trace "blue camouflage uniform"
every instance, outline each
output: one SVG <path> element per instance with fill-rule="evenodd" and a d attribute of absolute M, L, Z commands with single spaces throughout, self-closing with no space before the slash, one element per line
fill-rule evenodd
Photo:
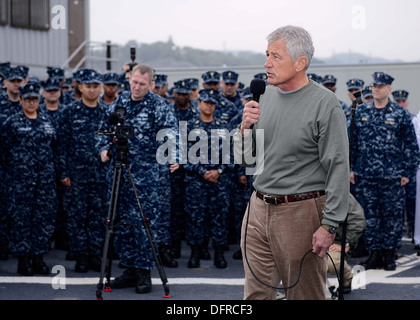
<path fill-rule="evenodd" d="M 171 196 L 171 233 L 172 243 L 179 247 L 174 249 L 174 251 L 179 250 L 180 242 L 185 237 L 186 217 L 184 200 L 185 192 L 185 169 L 184 165 L 186 162 L 186 155 L 181 154 L 180 157 L 180 168 L 174 172 L 170 174 Z M 171 108 L 179 126 L 179 130 L 188 133 L 187 124 L 191 119 L 198 116 L 199 112 L 196 108 L 196 106 L 191 104 L 189 108 L 185 110 L 179 109 L 174 102 L 172 105 L 171 103 Z M 190 94 L 191 90 L 189 81 L 177 81 L 173 90 L 175 92 L 185 94 Z M 182 132 L 179 138 L 179 143 L 186 146 L 187 142 L 187 137 L 183 137 Z M 175 258 L 178 258 L 179 252 L 174 252 Z"/>
<path fill-rule="evenodd" d="M 219 97 L 214 114 L 214 117 L 219 119 L 230 124 L 231 121 L 238 113 L 236 106 L 233 103 L 223 96 L 219 89 L 221 88 L 219 86 L 221 74 L 216 71 L 208 71 L 201 76 L 205 84 L 217 84 L 217 89 L 219 93 Z"/>
<path fill-rule="evenodd" d="M 126 109 L 126 125 L 135 127 L 135 139 L 131 140 L 128 145 L 129 153 L 127 164 L 132 174 L 144 215 L 150 220 L 151 229 L 158 246 L 161 237 L 160 233 L 161 206 L 159 192 L 161 186 L 159 166 L 157 159 L 157 151 L 160 146 L 160 142 L 156 141 L 157 133 L 164 129 L 170 140 L 175 142 L 178 129 L 176 118 L 162 98 L 153 93 L 149 92 L 139 101 L 132 101 L 130 91 L 125 91 L 120 95 L 115 103 L 110 108 L 110 112 L 115 112 L 117 105 Z M 140 212 L 128 174 L 124 171 L 124 182 L 120 198 L 119 215 L 120 223 L 115 231 L 115 246 L 120 255 L 120 262 L 128 267 L 146 270 L 152 270 L 155 262 L 150 244 L 144 228 Z M 109 139 L 105 137 L 100 137 L 98 144 L 99 153 L 105 150 L 109 150 Z M 176 159 L 176 150 L 170 150 L 170 159 Z M 108 178 L 111 186 L 113 170 L 109 170 Z M 107 124 L 101 131 L 107 130 Z"/>
<path fill-rule="evenodd" d="M 55 240 L 55 249 L 68 249 L 67 242 L 68 244 L 68 238 L 66 228 L 67 214 L 64 209 L 64 198 L 66 187 L 59 181 L 59 177 L 57 177 L 57 189 L 58 207 L 56 221 L 56 228 L 54 233 L 53 240 Z M 57 132 L 59 131 L 63 117 L 64 111 L 66 106 L 59 102 L 57 110 L 51 110 L 47 109 L 45 101 L 44 103 L 40 103 L 39 112 L 48 116 L 53 124 Z M 42 81 L 41 83 L 44 91 L 61 91 L 61 84 L 62 80 L 58 77 L 49 77 L 46 81 Z"/>
<path fill-rule="evenodd" d="M 407 224 L 409 229 L 409 233 L 412 233 L 414 231 L 415 217 L 416 197 L 417 175 L 415 171 L 410 177 L 409 175 L 410 182 L 405 186 L 406 194 L 405 209 Z M 407 101 L 409 96 L 409 92 L 405 90 L 397 90 L 392 93 L 395 102 L 397 103 L 400 101 Z M 414 119 L 415 115 L 410 113 L 409 113 L 412 120 Z"/>
<path fill-rule="evenodd" d="M 403 210 L 405 198 L 405 190 L 401 185 L 401 177 L 410 177 L 417 169 L 419 162 L 419 151 L 413 126 L 409 114 L 403 108 L 391 101 L 382 109 L 375 108 L 373 101 L 358 107 L 355 119 L 355 125 L 351 164 L 356 177 L 355 196 L 364 209 L 367 225 L 364 236 L 367 250 L 395 250 L 399 248 L 402 236 L 403 224 Z M 392 84 L 393 78 L 383 73 L 377 73 L 373 74 L 374 84 L 387 85 Z"/>
<path fill-rule="evenodd" d="M 197 163 L 191 159 L 191 153 L 189 156 L 188 163 L 185 167 L 186 171 L 185 183 L 186 187 L 185 194 L 185 208 L 187 215 L 187 229 L 186 238 L 187 242 L 190 246 L 203 245 L 207 232 L 211 238 L 213 243 L 216 248 L 227 244 L 227 216 L 229 208 L 229 198 L 228 185 L 230 181 L 230 176 L 225 173 L 229 171 L 230 157 L 222 152 L 223 143 L 229 145 L 229 132 L 226 122 L 216 118 L 211 122 L 205 122 L 199 117 L 191 119 L 188 123 L 188 128 L 191 135 L 198 137 L 203 145 L 198 154 L 194 153 L 201 160 Z M 200 91 L 200 100 L 216 103 L 219 96 L 219 92 L 209 89 Z M 218 170 L 221 175 L 217 183 L 213 183 L 206 181 L 203 177 L 206 172 L 211 170 Z M 190 154 L 197 141 L 188 141 L 188 149 Z M 219 159 L 211 159 L 212 152 L 219 152 Z M 208 137 L 208 140 L 201 141 L 204 137 Z M 212 139 L 212 134 L 218 139 Z"/>
<path fill-rule="evenodd" d="M 0 206 L 0 253 L 3 259 L 7 259 L 8 245 L 9 222 L 8 221 L 6 200 L 7 198 L 5 193 L 7 189 L 7 184 L 5 183 L 7 170 L 5 169 L 0 169 L 0 195 L 1 199 Z M 0 95 L 0 130 L 7 118 L 21 112 L 22 109 L 19 101 L 13 102 L 9 99 L 7 92 Z M 9 62 L 1 65 L 1 71 L 5 80 L 12 81 L 16 80 L 23 81 L 25 75 L 20 68 L 11 68 Z M 3 155 L 0 153 L 0 162 L 4 162 Z"/>
<path fill-rule="evenodd" d="M 107 107 L 100 103 L 95 107 L 87 107 L 81 99 L 68 106 L 64 111 L 59 132 L 59 148 L 60 152 L 59 165 L 59 179 L 71 178 L 71 186 L 67 188 L 64 197 L 64 208 L 67 213 L 67 228 L 70 250 L 79 260 L 86 256 L 97 257 L 102 254 L 103 244 L 106 230 L 105 225 L 107 210 L 106 204 L 108 195 L 106 178 L 107 166 L 101 162 L 96 149 L 96 138 L 101 126 L 107 119 Z M 79 75 L 81 83 L 90 84 L 101 84 L 101 75 L 94 70 L 84 69 L 83 73 Z"/>
<path fill-rule="evenodd" d="M 32 255 L 42 255 L 48 252 L 50 244 L 50 240 L 54 230 L 55 218 L 57 207 L 56 184 L 57 134 L 53 125 L 46 115 L 39 113 L 36 119 L 29 119 L 22 110 L 11 116 L 3 123 L 1 130 L 1 153 L 4 158 L 1 169 L 6 171 L 7 195 L 7 210 L 10 221 L 10 249 L 13 255 L 20 257 L 28 257 Z M 39 99 L 40 85 L 30 82 L 18 88 L 23 99 L 35 97 Z"/>

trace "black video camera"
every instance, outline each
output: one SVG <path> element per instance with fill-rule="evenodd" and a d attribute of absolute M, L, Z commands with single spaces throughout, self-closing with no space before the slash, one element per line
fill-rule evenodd
<path fill-rule="evenodd" d="M 353 92 L 353 96 L 354 96 L 356 100 L 354 102 L 356 106 L 363 104 L 363 100 L 362 91 L 361 90 Z"/>
<path fill-rule="evenodd" d="M 126 141 L 135 138 L 134 127 L 125 125 L 126 117 L 126 109 L 122 107 L 118 106 L 116 108 L 116 112 L 111 113 L 108 119 L 108 123 L 111 127 L 108 132 L 100 132 L 99 135 L 103 135 L 111 137 L 117 141 Z"/>

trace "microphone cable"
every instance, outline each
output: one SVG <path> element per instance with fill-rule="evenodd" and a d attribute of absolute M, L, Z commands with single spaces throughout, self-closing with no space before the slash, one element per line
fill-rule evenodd
<path fill-rule="evenodd" d="M 299 271 L 297 279 L 295 283 L 287 287 L 276 287 L 266 283 L 259 279 L 254 272 L 251 267 L 248 259 L 246 247 L 249 222 L 251 202 L 252 195 L 251 195 L 248 206 L 247 213 L 247 217 L 244 236 L 244 255 L 246 263 L 253 277 L 261 284 L 271 289 L 279 291 L 284 291 L 289 290 L 295 287 L 299 284 L 301 277 L 303 264 L 306 258 L 309 254 L 313 252 L 313 249 L 311 249 L 305 253 L 300 262 L 299 267 Z M 333 265 L 339 283 L 341 283 L 339 274 L 335 264 L 332 258 L 327 251 L 327 255 L 331 261 Z M 252 186 L 251 191 L 252 193 Z"/>

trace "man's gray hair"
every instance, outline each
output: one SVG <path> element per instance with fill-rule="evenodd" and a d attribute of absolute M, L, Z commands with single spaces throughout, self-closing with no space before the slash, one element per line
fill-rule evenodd
<path fill-rule="evenodd" d="M 281 40 L 285 41 L 287 51 L 293 61 L 297 61 L 301 56 L 305 56 L 308 61 L 306 68 L 307 71 L 310 66 L 315 51 L 312 39 L 310 34 L 304 29 L 300 27 L 294 26 L 286 26 L 278 29 L 273 32 L 266 38 L 269 43 L 275 42 Z"/>

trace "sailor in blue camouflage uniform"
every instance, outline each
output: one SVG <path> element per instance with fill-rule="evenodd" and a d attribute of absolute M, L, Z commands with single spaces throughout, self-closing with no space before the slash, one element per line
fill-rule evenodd
<path fill-rule="evenodd" d="M 180 258 L 181 254 L 181 243 L 185 236 L 186 213 L 184 207 L 185 183 L 185 172 L 184 163 L 185 165 L 188 157 L 181 152 L 180 155 L 180 166 L 178 170 L 170 174 L 171 192 L 171 228 L 172 248 L 171 253 L 173 258 L 176 259 Z M 187 125 L 188 121 L 198 116 L 199 112 L 194 104 L 189 98 L 191 92 L 190 81 L 179 81 L 175 82 L 173 91 L 175 102 L 170 106 L 177 120 L 180 132 L 179 139 L 181 144 L 186 146 L 188 130 Z"/>
<path fill-rule="evenodd" d="M 80 100 L 81 96 L 81 93 L 79 88 L 80 84 L 80 77 L 83 73 L 83 69 L 81 69 L 73 73 L 72 77 L 73 85 L 73 89 L 65 91 L 62 95 L 60 99 L 60 103 L 61 103 L 68 106 L 72 104 L 76 101 Z"/>
<path fill-rule="evenodd" d="M 239 78 L 239 74 L 234 71 L 226 71 L 222 73 L 222 93 L 223 97 L 224 97 L 234 104 L 236 108 L 236 112 L 238 113 L 242 111 L 244 107 L 243 105 L 241 96 L 238 91 L 239 84 L 238 80 Z"/>
<path fill-rule="evenodd" d="M 188 163 L 185 167 L 186 171 L 185 209 L 187 214 L 187 230 L 186 237 L 187 243 L 191 248 L 191 256 L 188 262 L 188 268 L 198 268 L 200 265 L 201 249 L 204 242 L 207 227 L 215 250 L 214 265 L 218 268 L 227 268 L 227 263 L 223 254 L 224 247 L 227 243 L 227 216 L 229 208 L 229 195 L 228 186 L 231 177 L 226 173 L 230 164 L 230 137 L 226 122 L 214 117 L 214 112 L 220 95 L 218 91 L 210 89 L 200 90 L 199 102 L 200 116 L 192 119 L 187 123 L 190 131 L 188 144 L 189 156 Z M 213 155 L 218 153 L 219 158 L 213 158 Z M 192 156 L 198 157 L 193 160 Z"/>
<path fill-rule="evenodd" d="M 346 84 L 347 84 L 348 91 L 348 95 L 351 101 L 352 102 L 356 100 L 356 99 L 353 94 L 354 92 L 358 91 L 363 90 L 365 83 L 363 80 L 356 78 L 352 78 L 354 79 L 350 79 Z"/>
<path fill-rule="evenodd" d="M 331 75 L 325 75 L 323 79 L 322 77 L 322 85 L 334 93 L 336 93 L 337 88 L 336 86 L 337 82 L 337 78 L 335 76 Z M 351 113 L 351 108 L 343 101 L 339 100 L 341 106 L 346 116 L 348 122 L 350 121 Z"/>
<path fill-rule="evenodd" d="M 371 102 L 369 101 L 373 100 L 373 92 L 372 94 L 373 86 L 371 85 L 367 85 L 363 90 L 362 92 L 363 96 L 363 102 L 366 103 Z"/>
<path fill-rule="evenodd" d="M 6 87 L 6 91 L 4 94 L 0 94 L 0 129 L 8 117 L 17 113 L 20 113 L 22 109 L 20 104 L 19 93 L 19 88 L 22 84 L 24 79 L 24 74 L 20 68 L 16 68 L 10 67 L 10 63 L 6 63 L 2 65 L 2 73 L 4 76 L 4 82 Z M 0 194 L 1 198 L 0 207 L 0 260 L 8 260 L 8 232 L 9 234 L 8 225 L 9 225 L 6 210 L 6 204 L 7 198 L 4 194 L 8 185 L 5 184 L 5 176 L 6 172 L 2 169 L 0 169 Z M 4 155 L 0 154 L 0 161 L 5 161 L 1 159 Z"/>
<path fill-rule="evenodd" d="M 223 96 L 220 90 L 220 82 L 221 74 L 216 71 L 208 71 L 202 75 L 203 83 L 203 89 L 210 89 L 215 90 L 219 92 L 219 97 L 214 116 L 217 118 L 226 122 L 230 125 L 230 123 L 234 117 L 239 113 L 236 107 L 233 103 Z"/>
<path fill-rule="evenodd" d="M 114 112 L 117 105 L 126 109 L 126 119 L 125 124 L 134 127 L 135 139 L 130 140 L 128 145 L 129 157 L 126 163 L 130 169 L 144 214 L 150 221 L 151 230 L 158 246 L 161 214 L 159 192 L 160 184 L 159 165 L 157 157 L 161 142 L 157 140 L 157 133 L 165 129 L 165 136 L 175 144 L 178 131 L 177 121 L 169 107 L 162 98 L 150 91 L 154 73 L 153 68 L 143 65 L 138 65 L 133 68 L 130 78 L 130 84 L 131 92 L 123 92 L 109 111 Z M 130 287 L 135 287 L 135 291 L 140 294 L 149 293 L 152 288 L 150 271 L 154 268 L 155 263 L 152 251 L 143 223 L 140 212 L 128 174 L 124 170 L 124 182 L 120 196 L 119 217 L 120 222 L 115 231 L 115 246 L 120 256 L 120 262 L 128 267 L 122 275 L 111 282 L 111 288 L 115 289 Z M 108 161 L 109 139 L 105 137 L 100 137 L 98 144 L 102 161 Z M 175 170 L 178 166 L 176 162 L 176 150 L 168 149 L 168 160 L 171 164 L 170 171 Z M 108 177 L 110 183 L 112 180 L 113 166 L 111 165 Z"/>
<path fill-rule="evenodd" d="M 38 112 L 40 97 L 40 85 L 30 82 L 19 88 L 22 109 L 17 113 L 9 117 L 4 123 L 1 130 L 1 137 L 0 152 L 3 156 L 2 169 L 6 171 L 7 195 L 7 210 L 10 221 L 10 249 L 12 254 L 18 258 L 18 273 L 25 276 L 31 276 L 35 274 L 47 275 L 51 271 L 42 258 L 48 253 L 51 239 L 54 229 L 57 206 L 56 185 L 57 134 L 55 129 L 48 117 Z"/>
<path fill-rule="evenodd" d="M 405 216 L 408 230 L 407 231 L 409 237 L 412 237 L 414 233 L 415 218 L 416 196 L 417 180 L 417 176 L 416 171 L 409 177 L 410 181 L 405 187 L 406 192 L 405 211 Z M 415 117 L 415 115 L 410 112 L 408 108 L 409 106 L 409 102 L 408 98 L 409 96 L 409 92 L 405 90 L 401 89 L 393 92 L 392 93 L 393 98 L 395 103 L 396 103 L 405 109 L 409 113 L 412 120 L 412 122 Z"/>
<path fill-rule="evenodd" d="M 101 103 L 106 105 L 109 106 L 114 102 L 116 101 L 118 95 L 117 94 L 118 89 L 120 84 L 120 75 L 114 72 L 108 72 L 103 75 L 103 94 L 101 98 Z"/>
<path fill-rule="evenodd" d="M 25 75 L 21 69 L 17 67 L 12 67 L 5 71 L 5 78 L 4 82 L 7 89 L 6 95 L 0 95 L 0 123 L 3 123 L 6 118 L 21 111 L 21 107 L 19 99 L 19 87 L 22 85 L 25 78 Z"/>
<path fill-rule="evenodd" d="M 45 114 L 49 117 L 57 131 L 59 130 L 65 108 L 65 106 L 60 103 L 62 79 L 55 77 L 51 77 L 44 81 L 41 82 L 43 90 L 42 95 L 44 99 L 44 103 L 40 103 L 39 112 Z M 56 249 L 68 250 L 68 238 L 66 228 L 66 222 L 67 216 L 63 204 L 66 187 L 60 183 L 59 179 L 57 179 L 57 189 L 58 207 L 56 223 L 56 228 L 53 237 Z"/>
<path fill-rule="evenodd" d="M 404 186 L 409 182 L 409 178 L 416 171 L 420 160 L 419 149 L 411 119 L 407 111 L 389 99 L 394 78 L 382 72 L 374 72 L 373 77 L 373 92 L 374 100 L 358 107 L 355 122 L 354 139 L 352 147 L 351 172 L 351 181 L 355 186 L 355 196 L 364 209 L 367 224 L 364 236 L 365 244 L 370 253 L 369 258 L 361 264 L 367 269 L 383 268 L 387 270 L 395 270 L 396 266 L 395 261 L 396 250 L 400 247 L 403 229 L 403 210 L 405 198 Z"/>
<path fill-rule="evenodd" d="M 90 269 L 96 271 L 100 270 L 103 245 L 106 230 L 105 223 L 107 212 L 106 204 L 108 195 L 107 188 L 106 174 L 108 166 L 101 162 L 96 149 L 96 138 L 101 126 L 107 119 L 107 107 L 99 102 L 102 80 L 102 76 L 94 70 L 84 69 L 79 76 L 82 99 L 67 107 L 64 112 L 59 131 L 59 148 L 60 152 L 58 173 L 61 183 L 67 188 L 64 197 L 64 208 L 67 213 L 67 229 L 69 240 L 70 251 L 76 258 L 75 271 L 81 273 L 85 273 Z"/>
<path fill-rule="evenodd" d="M 154 75 L 154 82 L 155 84 L 152 92 L 160 96 L 169 104 L 169 101 L 167 100 L 167 96 L 166 96 L 168 88 L 168 83 L 167 78 L 169 77 L 165 74 L 160 74 L 158 73 Z"/>

